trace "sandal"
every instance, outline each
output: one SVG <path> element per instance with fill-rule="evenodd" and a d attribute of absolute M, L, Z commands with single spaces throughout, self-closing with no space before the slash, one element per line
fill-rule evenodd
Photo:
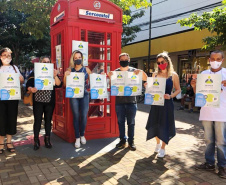
<path fill-rule="evenodd" d="M 4 152 L 4 148 L 2 149 L 0 149 L 0 154 L 3 154 Z M 0 144 L 0 145 L 4 145 L 5 144 Z"/>
<path fill-rule="evenodd" d="M 7 150 L 12 153 L 16 152 L 15 151 L 15 147 L 11 148 L 8 148 L 7 144 L 8 145 L 9 144 L 13 144 L 11 143 L 6 143 L 6 146 Z"/>

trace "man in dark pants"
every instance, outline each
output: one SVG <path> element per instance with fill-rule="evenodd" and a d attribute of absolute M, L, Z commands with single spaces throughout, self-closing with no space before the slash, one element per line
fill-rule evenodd
<path fill-rule="evenodd" d="M 137 107 L 136 96 L 116 96 L 116 112 L 118 121 L 120 137 L 120 141 L 116 146 L 116 148 L 120 149 L 125 147 L 126 142 L 127 138 L 125 134 L 125 122 L 127 119 L 128 131 L 128 140 L 129 148 L 134 151 L 136 150 L 136 146 L 134 144 L 134 133 L 135 119 Z M 123 71 L 134 72 L 135 74 L 139 74 L 139 72 L 142 72 L 143 76 L 143 80 L 146 81 L 147 77 L 146 73 L 141 70 L 135 69 L 137 68 L 129 67 L 130 58 L 128 53 L 123 53 L 119 55 L 120 68 L 119 68 L 114 71 Z M 112 76 L 112 72 L 108 74 L 110 78 Z"/>

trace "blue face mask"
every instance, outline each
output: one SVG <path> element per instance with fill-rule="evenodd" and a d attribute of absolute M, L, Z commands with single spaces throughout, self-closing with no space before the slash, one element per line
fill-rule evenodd
<path fill-rule="evenodd" d="M 75 61 L 74 59 L 74 64 L 77 65 L 81 65 L 82 61 L 82 59 L 76 59 Z"/>

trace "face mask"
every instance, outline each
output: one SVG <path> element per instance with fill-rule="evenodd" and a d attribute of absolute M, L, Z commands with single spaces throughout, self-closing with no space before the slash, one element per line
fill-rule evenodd
<path fill-rule="evenodd" d="M 129 61 L 120 61 L 120 66 L 125 67 L 127 67 L 129 65 Z"/>
<path fill-rule="evenodd" d="M 12 59 L 7 58 L 3 59 L 1 58 L 2 63 L 5 65 L 11 64 L 10 63 Z"/>
<path fill-rule="evenodd" d="M 161 70 L 165 70 L 167 68 L 168 64 L 169 63 L 166 63 L 162 64 L 158 65 L 158 66 Z"/>
<path fill-rule="evenodd" d="M 75 66 L 76 65 L 80 65 L 82 63 L 82 59 L 77 59 L 75 60 L 74 61 Z"/>
<path fill-rule="evenodd" d="M 210 63 L 212 69 L 217 69 L 221 66 L 222 62 L 221 60 L 221 62 L 215 61 L 211 62 Z"/>

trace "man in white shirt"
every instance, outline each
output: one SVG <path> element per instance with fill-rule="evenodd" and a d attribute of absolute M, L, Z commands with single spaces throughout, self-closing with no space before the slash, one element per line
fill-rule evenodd
<path fill-rule="evenodd" d="M 202 164 L 195 167 L 198 171 L 199 169 L 208 170 L 215 170 L 215 144 L 217 147 L 217 161 L 218 161 L 217 165 L 219 170 L 218 175 L 223 178 L 226 178 L 226 68 L 222 68 L 221 65 L 224 60 L 224 53 L 221 51 L 214 51 L 210 53 L 209 63 L 210 61 L 211 68 L 202 72 L 201 74 L 222 74 L 222 91 L 220 97 L 220 108 L 206 107 L 202 107 L 200 111 L 200 115 L 199 119 L 202 123 L 204 128 L 204 134 L 206 142 L 206 147 L 205 156 L 206 162 Z M 194 92 L 196 92 L 196 81 L 194 78 L 191 83 L 192 87 L 194 88 Z"/>

